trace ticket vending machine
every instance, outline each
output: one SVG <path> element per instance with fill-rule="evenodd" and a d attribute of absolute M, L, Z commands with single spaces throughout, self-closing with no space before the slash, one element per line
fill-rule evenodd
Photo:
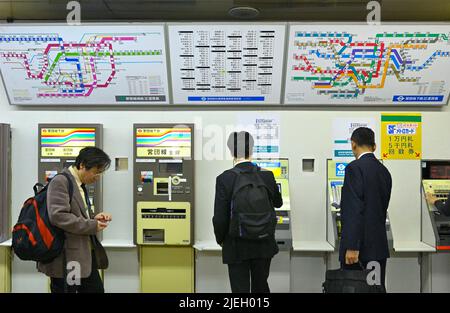
<path fill-rule="evenodd" d="M 448 278 L 450 274 L 450 217 L 439 211 L 435 205 L 429 203 L 426 199 L 426 193 L 434 194 L 439 199 L 445 201 L 449 201 L 447 198 L 450 192 L 450 160 L 422 160 L 421 164 L 422 182 L 421 194 L 422 202 L 422 238 L 426 243 L 435 248 L 436 253 L 423 253 L 421 265 L 422 277 L 422 292 L 450 292 L 450 286 Z"/>
<path fill-rule="evenodd" d="M 272 171 L 279 189 L 282 195 L 283 201 L 283 207 L 274 209 L 277 217 L 277 223 L 275 231 L 275 238 L 280 251 L 272 260 L 271 265 L 271 274 L 269 278 L 269 285 L 277 286 L 277 292 L 290 292 L 291 288 L 291 253 L 292 249 L 291 216 L 289 181 L 289 164 L 288 159 L 281 158 L 277 159 L 256 159 L 252 161 L 263 170 Z"/>
<path fill-rule="evenodd" d="M 290 251 L 292 247 L 292 239 L 290 211 L 291 211 L 290 205 L 289 188 L 289 164 L 288 159 L 257 159 L 252 161 L 263 170 L 272 171 L 279 189 L 282 195 L 283 201 L 283 206 L 280 208 L 275 208 L 277 219 L 277 223 L 275 237 L 280 250 Z"/>
<path fill-rule="evenodd" d="M 439 200 L 447 201 L 447 198 L 450 192 L 450 161 L 430 161 L 422 160 L 422 204 L 427 207 L 429 213 L 435 239 L 434 245 L 438 252 L 450 251 L 450 216 L 448 216 L 439 211 L 433 204 L 429 204 L 426 200 L 426 194 L 429 193 L 434 194 Z"/>
<path fill-rule="evenodd" d="M 342 227 L 341 226 L 341 196 L 343 185 L 344 185 L 345 169 L 348 163 L 341 161 L 328 159 L 327 162 L 327 208 L 328 212 L 327 217 L 327 241 L 334 247 L 336 252 L 339 250 L 339 244 L 341 236 Z M 389 249 L 393 252 L 393 238 L 388 216 L 386 219 L 386 227 Z"/>
<path fill-rule="evenodd" d="M 39 124 L 38 158 L 39 162 L 38 169 L 38 179 L 40 183 L 45 184 L 59 172 L 65 168 L 73 165 L 81 149 L 89 146 L 102 148 L 103 144 L 103 126 L 100 124 Z M 101 178 L 94 184 L 86 185 L 94 214 L 96 214 L 103 211 L 102 202 L 102 180 Z"/>
<path fill-rule="evenodd" d="M 133 185 L 134 203 L 134 240 L 139 247 L 140 259 L 141 292 L 194 292 L 194 260 L 193 239 L 194 203 L 194 124 L 134 124 L 134 181 Z"/>
<path fill-rule="evenodd" d="M 11 237 L 11 134 L 10 125 L 6 124 L 0 124 L 0 243 L 4 242 Z M 11 271 L 11 248 L 6 244 L 5 246 L 0 246 L 0 293 L 10 292 L 11 288 L 11 279 L 10 275 Z"/>

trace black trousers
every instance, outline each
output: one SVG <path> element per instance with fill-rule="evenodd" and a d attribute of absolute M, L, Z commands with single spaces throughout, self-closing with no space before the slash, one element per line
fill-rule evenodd
<path fill-rule="evenodd" d="M 267 259 L 256 259 L 246 260 L 239 263 L 228 264 L 229 276 L 232 293 L 270 293 L 269 285 L 267 281 L 269 276 L 271 258 Z"/>
<path fill-rule="evenodd" d="M 362 270 L 361 266 L 362 265 L 365 269 L 367 268 L 367 264 L 371 262 L 369 261 L 361 261 L 361 265 L 360 264 L 356 263 L 357 264 L 348 265 L 344 263 L 341 263 L 341 267 L 342 269 L 355 270 Z M 387 259 L 382 259 L 384 260 L 377 260 L 377 261 L 380 265 L 380 272 L 381 277 L 380 278 L 381 284 L 385 289 L 385 283 L 386 269 Z"/>
<path fill-rule="evenodd" d="M 104 293 L 104 286 L 98 271 L 97 266 L 96 259 L 92 251 L 92 262 L 91 273 L 89 277 L 85 278 L 81 278 L 81 284 L 72 286 L 66 286 L 68 293 Z M 65 291 L 64 286 L 64 282 L 65 278 L 51 278 L 51 293 L 64 293 Z"/>

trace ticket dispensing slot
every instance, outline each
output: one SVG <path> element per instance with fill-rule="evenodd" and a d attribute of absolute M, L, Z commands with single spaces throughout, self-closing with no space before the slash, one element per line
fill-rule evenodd
<path fill-rule="evenodd" d="M 143 242 L 146 243 L 160 244 L 164 244 L 165 240 L 164 235 L 164 229 L 144 229 L 143 232 Z"/>
<path fill-rule="evenodd" d="M 169 194 L 169 182 L 170 182 L 169 178 L 155 178 L 154 185 L 154 195 L 161 196 L 168 196 Z"/>

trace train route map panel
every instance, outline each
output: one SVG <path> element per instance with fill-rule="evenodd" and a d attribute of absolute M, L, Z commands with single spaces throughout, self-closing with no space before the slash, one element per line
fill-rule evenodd
<path fill-rule="evenodd" d="M 287 62 L 286 86 L 284 103 L 296 105 L 387 105 L 391 106 L 408 105 L 418 105 L 437 106 L 447 104 L 450 87 L 450 46 L 448 25 L 382 25 L 378 26 L 362 25 L 291 25 L 290 29 Z"/>
<path fill-rule="evenodd" d="M 14 105 L 105 105 L 126 106 L 132 104 L 169 104 L 164 28 L 162 25 L 135 24 L 119 25 L 86 25 L 76 26 L 47 24 L 31 26 L 0 26 L 0 69 L 10 103 Z"/>

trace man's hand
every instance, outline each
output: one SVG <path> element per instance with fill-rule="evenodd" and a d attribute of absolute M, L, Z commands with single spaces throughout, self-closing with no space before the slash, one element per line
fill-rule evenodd
<path fill-rule="evenodd" d="M 105 229 L 108 225 L 106 222 L 103 222 L 99 220 L 97 220 L 97 232 L 99 232 Z"/>
<path fill-rule="evenodd" d="M 426 192 L 426 198 L 429 204 L 430 204 L 434 205 L 435 203 L 438 199 L 434 194 L 428 192 L 427 194 Z"/>
<path fill-rule="evenodd" d="M 359 259 L 359 251 L 355 250 L 347 250 L 345 256 L 345 264 L 349 265 L 353 264 L 358 263 Z"/>
<path fill-rule="evenodd" d="M 105 213 L 102 213 L 104 212 L 98 214 L 93 218 L 96 219 L 98 221 L 100 221 L 104 223 L 106 223 L 112 221 L 112 217 L 111 214 Z"/>

